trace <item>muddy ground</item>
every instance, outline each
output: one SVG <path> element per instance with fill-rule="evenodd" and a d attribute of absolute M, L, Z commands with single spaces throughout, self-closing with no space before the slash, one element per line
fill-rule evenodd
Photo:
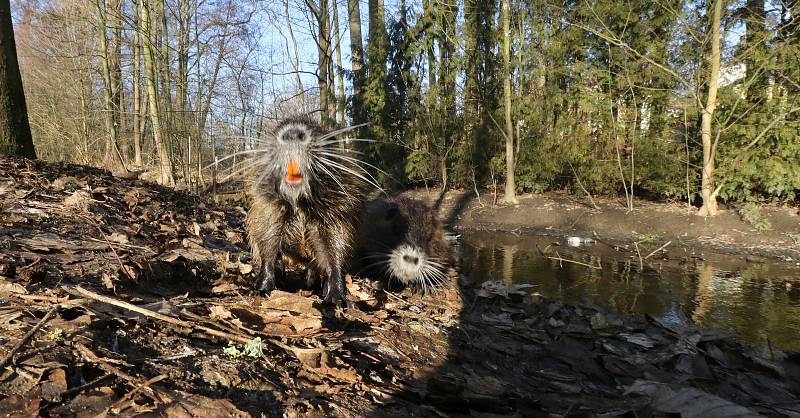
<path fill-rule="evenodd" d="M 777 258 L 792 262 L 800 262 L 800 210 L 796 207 L 763 205 L 761 211 L 771 225 L 771 230 L 761 231 L 743 221 L 735 208 L 724 208 L 716 217 L 701 217 L 696 215 L 697 208 L 689 207 L 684 203 L 666 203 L 635 199 L 633 212 L 628 210 L 623 198 L 593 197 L 594 206 L 588 198 L 559 192 L 532 195 L 526 194 L 518 197 L 519 205 L 509 205 L 494 201 L 493 195 L 485 192 L 479 200 L 473 191 L 451 191 L 444 195 L 434 190 L 417 189 L 406 194 L 440 206 L 440 215 L 456 228 L 565 236 L 598 237 L 609 242 L 628 243 L 643 241 L 665 243 L 701 252 L 708 251 Z"/>
<path fill-rule="evenodd" d="M 450 285 L 433 298 L 407 292 L 389 293 L 382 304 L 369 278 L 349 278 L 350 294 L 360 309 L 341 311 L 323 305 L 314 291 L 275 292 L 269 297 L 248 296 L 255 275 L 246 246 L 242 210 L 218 207 L 189 195 L 136 180 L 119 179 L 102 170 L 72 165 L 57 165 L 0 158 L 0 413 L 11 416 L 350 416 L 685 416 L 689 417 L 800 416 L 800 353 L 740 344 L 720 332 L 664 323 L 654 318 L 636 319 L 594 306 L 568 306 L 539 296 L 525 286 L 483 281 L 454 273 Z"/>

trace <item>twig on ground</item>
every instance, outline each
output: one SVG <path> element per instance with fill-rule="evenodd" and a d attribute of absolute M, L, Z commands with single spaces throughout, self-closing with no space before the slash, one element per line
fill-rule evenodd
<path fill-rule="evenodd" d="M 0 369 L 4 368 L 12 359 L 15 354 L 31 339 L 40 328 L 42 328 L 60 308 L 60 305 L 55 305 L 42 317 L 36 325 L 24 335 L 2 360 L 0 360 Z"/>
<path fill-rule="evenodd" d="M 63 392 L 59 395 L 61 401 L 64 401 L 73 395 L 77 394 L 85 390 L 95 386 L 100 383 L 114 376 L 113 374 L 109 373 L 98 378 L 84 384 L 67 390 Z"/>
<path fill-rule="evenodd" d="M 98 294 L 78 286 L 64 289 L 69 292 L 74 291 L 82 296 L 87 297 L 96 301 L 112 305 L 141 314 L 145 316 L 163 321 L 178 326 L 187 328 L 200 330 L 211 335 L 234 341 L 245 343 L 249 343 L 252 338 L 218 330 L 189 322 L 167 315 L 163 314 L 109 297 Z"/>
<path fill-rule="evenodd" d="M 142 388 L 150 398 L 158 402 L 164 403 L 168 403 L 172 401 L 172 397 L 161 391 L 143 385 L 140 379 L 130 375 L 116 367 L 110 364 L 104 359 L 98 356 L 86 346 L 79 342 L 74 342 L 75 346 L 84 356 L 88 361 L 96 364 L 108 372 L 113 374 L 127 382 Z"/>
<path fill-rule="evenodd" d="M 108 409 L 112 414 L 117 415 L 124 410 L 127 409 L 134 400 L 136 395 L 141 391 L 146 389 L 150 389 L 150 385 L 151 385 L 167 378 L 168 376 L 164 374 L 161 374 L 150 379 L 142 383 L 126 394 L 119 400 L 109 407 Z"/>
<path fill-rule="evenodd" d="M 644 260 L 646 260 L 658 252 L 664 249 L 672 243 L 672 241 L 668 241 L 668 242 L 661 246 L 655 250 L 651 252 L 651 253 L 644 257 Z"/>
<path fill-rule="evenodd" d="M 100 226 L 97 226 L 97 230 L 99 231 L 103 238 L 106 245 L 110 248 L 117 260 L 119 265 L 120 265 L 120 269 L 125 276 L 130 280 L 135 280 L 131 276 L 124 264 L 121 258 L 114 247 L 108 239 Z M 84 219 L 90 222 L 95 222 L 90 218 L 84 215 Z"/>

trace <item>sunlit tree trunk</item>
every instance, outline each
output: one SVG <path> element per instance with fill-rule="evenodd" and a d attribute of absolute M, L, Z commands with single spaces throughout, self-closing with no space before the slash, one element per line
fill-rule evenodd
<path fill-rule="evenodd" d="M 132 5 L 133 17 L 133 44 L 131 49 L 133 54 L 132 61 L 132 68 L 133 134 L 134 163 L 137 167 L 141 167 L 143 163 L 142 158 L 142 147 L 143 125 L 145 119 L 143 112 L 141 89 L 141 44 L 139 8 L 138 1 L 134 0 Z"/>
<path fill-rule="evenodd" d="M 346 125 L 345 116 L 345 104 L 344 81 L 341 48 L 341 43 L 339 25 L 339 19 L 337 1 L 333 0 L 332 2 L 333 12 L 333 23 L 332 27 L 333 31 L 333 37 L 335 44 L 335 51 L 337 83 L 336 105 L 338 116 L 338 121 L 342 126 Z"/>
<path fill-rule="evenodd" d="M 720 27 L 722 8 L 722 0 L 715 0 L 711 17 L 712 21 L 710 64 L 710 70 L 708 82 L 708 93 L 706 99 L 706 103 L 701 116 L 701 135 L 703 151 L 703 161 L 701 187 L 701 194 L 704 203 L 697 214 L 703 216 L 712 216 L 718 213 L 717 198 L 714 190 L 715 150 L 712 135 L 712 125 L 716 104 L 720 65 Z"/>
<path fill-rule="evenodd" d="M 318 37 L 317 41 L 318 49 L 318 65 L 317 78 L 320 97 L 320 108 L 323 126 L 332 126 L 331 115 L 331 110 L 329 100 L 329 85 L 330 49 L 330 21 L 328 0 L 319 0 L 319 4 L 315 4 L 313 0 L 306 0 L 307 5 L 316 19 L 318 27 Z"/>
<path fill-rule="evenodd" d="M 354 123 L 363 123 L 364 119 L 363 110 L 363 96 L 365 79 L 364 70 L 364 53 L 361 26 L 361 18 L 360 13 L 359 0 L 348 0 L 348 21 L 350 37 L 351 62 L 351 66 L 353 73 L 353 85 L 354 95 L 352 103 Z"/>
<path fill-rule="evenodd" d="M 107 6 L 105 0 L 97 0 L 95 3 L 97 15 L 97 26 L 100 43 L 100 49 L 102 68 L 102 73 L 104 84 L 103 92 L 104 96 L 104 107 L 103 111 L 108 135 L 106 138 L 104 150 L 104 164 L 109 168 L 113 168 L 114 164 L 119 161 L 116 157 L 116 148 L 118 133 L 118 128 L 115 105 L 115 98 L 117 94 L 115 84 L 112 78 L 112 71 L 111 54 L 109 50 L 107 31 Z"/>
<path fill-rule="evenodd" d="M 160 172 L 160 184 L 174 185 L 174 180 L 172 162 L 163 140 L 163 133 L 161 121 L 161 116 L 159 112 L 158 87 L 158 75 L 155 66 L 154 49 L 152 39 L 152 29 L 151 10 L 150 0 L 141 0 L 141 24 L 145 73 L 149 102 L 150 114 L 153 130 L 153 135 L 159 162 Z"/>
<path fill-rule="evenodd" d="M 294 33 L 293 26 L 289 11 L 289 0 L 284 0 L 284 11 L 286 20 L 286 24 L 292 44 L 293 54 L 292 66 L 299 92 L 302 112 L 306 112 L 306 106 L 305 93 L 300 71 L 300 62 L 298 45 L 296 37 Z M 290 51 L 287 50 L 287 55 L 291 55 Z"/>
<path fill-rule="evenodd" d="M 36 158 L 36 155 L 32 140 L 21 76 L 19 70 L 11 16 L 9 0 L 0 0 L 0 154 Z"/>
<path fill-rule="evenodd" d="M 513 204 L 518 203 L 515 193 L 514 154 L 514 139 L 513 125 L 511 111 L 512 102 L 511 81 L 512 71 L 511 67 L 510 46 L 510 23 L 509 0 L 501 0 L 501 14 L 503 37 L 502 55 L 503 65 L 502 75 L 503 79 L 504 101 L 505 137 L 506 163 L 505 202 Z"/>

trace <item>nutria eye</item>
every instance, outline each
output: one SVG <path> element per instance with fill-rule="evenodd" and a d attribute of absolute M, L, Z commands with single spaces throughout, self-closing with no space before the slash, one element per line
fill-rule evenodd
<path fill-rule="evenodd" d="M 298 139 L 301 141 L 305 141 L 305 136 L 306 138 L 305 132 L 300 132 L 298 135 Z"/>

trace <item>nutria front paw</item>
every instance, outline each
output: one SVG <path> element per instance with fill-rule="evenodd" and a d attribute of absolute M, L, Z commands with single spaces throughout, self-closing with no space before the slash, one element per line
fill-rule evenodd
<path fill-rule="evenodd" d="M 270 295 L 272 291 L 276 289 L 276 286 L 274 270 L 270 268 L 264 268 L 259 276 L 258 289 L 251 291 L 250 294 L 252 296 L 264 296 L 266 297 Z"/>

